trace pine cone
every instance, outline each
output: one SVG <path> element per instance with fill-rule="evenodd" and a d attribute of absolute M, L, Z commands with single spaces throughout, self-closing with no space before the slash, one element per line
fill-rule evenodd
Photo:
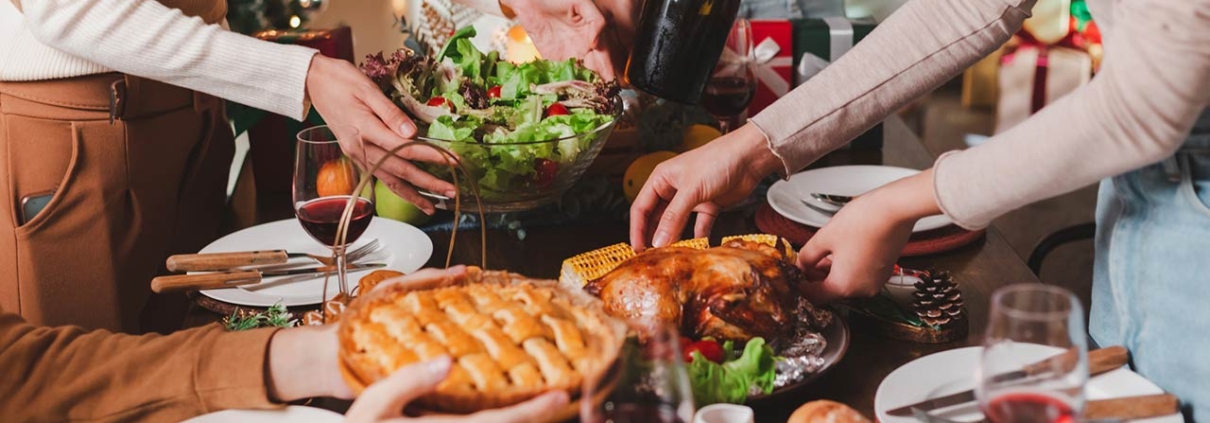
<path fill-rule="evenodd" d="M 921 282 L 916 283 L 913 304 L 914 311 L 924 323 L 934 327 L 945 327 L 965 317 L 964 312 L 962 294 L 959 287 L 953 282 L 949 272 L 939 272 L 927 271 L 920 274 Z"/>

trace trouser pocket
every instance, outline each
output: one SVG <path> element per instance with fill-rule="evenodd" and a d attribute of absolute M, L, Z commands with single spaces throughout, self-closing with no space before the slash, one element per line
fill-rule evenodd
<path fill-rule="evenodd" d="M 1181 168 L 1181 187 L 1182 195 L 1192 207 L 1210 218 L 1210 153 L 1198 153 L 1178 153 L 1177 158 Z"/>

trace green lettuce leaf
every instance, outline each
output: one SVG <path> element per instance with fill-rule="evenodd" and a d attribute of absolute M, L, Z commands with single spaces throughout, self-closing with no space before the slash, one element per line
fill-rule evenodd
<path fill-rule="evenodd" d="M 750 339 L 739 357 L 721 364 L 712 362 L 697 352 L 693 352 L 693 359 L 687 368 L 695 402 L 699 407 L 715 403 L 744 403 L 751 387 L 756 387 L 766 394 L 772 392 L 775 375 L 775 357 L 773 351 L 761 337 Z"/>
<path fill-rule="evenodd" d="M 473 141 L 474 131 L 481 123 L 475 121 L 471 118 L 456 121 L 448 115 L 438 117 L 429 127 L 427 137 L 443 140 L 462 141 Z"/>
<path fill-rule="evenodd" d="M 469 41 L 469 38 L 475 37 L 477 34 L 473 26 L 466 26 L 456 31 L 447 42 L 436 57 L 436 61 L 441 62 L 444 58 L 449 57 L 457 61 L 460 57 L 461 52 L 457 48 L 457 44 L 459 40 L 465 40 Z"/>

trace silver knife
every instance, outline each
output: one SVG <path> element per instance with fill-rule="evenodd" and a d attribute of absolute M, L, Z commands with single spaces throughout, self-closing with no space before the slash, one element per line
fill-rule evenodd
<path fill-rule="evenodd" d="M 337 268 L 333 266 L 317 266 L 305 268 L 280 270 L 267 270 L 249 269 L 221 272 L 163 276 L 154 278 L 151 283 L 152 290 L 157 293 L 224 288 L 260 283 L 264 277 L 299 275 L 313 275 L 320 276 L 336 272 Z M 346 267 L 349 272 L 386 267 L 384 263 L 369 263 L 367 264 L 351 264 Z"/>
<path fill-rule="evenodd" d="M 1129 359 L 1129 352 L 1122 346 L 1113 346 L 1088 352 L 1088 363 L 1090 375 L 1094 376 L 1120 368 L 1126 364 Z M 913 417 L 913 408 L 920 409 L 926 412 L 959 404 L 976 401 L 974 390 L 966 391 L 931 399 L 886 411 L 889 415 L 901 417 Z M 1056 367 L 1064 368 L 1063 362 L 1076 359 L 1075 350 L 1071 350 L 1026 366 L 1022 369 L 993 376 L 993 382 L 1002 382 L 1020 379 L 1030 376 L 1039 374 Z"/>
<path fill-rule="evenodd" d="M 991 423 L 989 419 L 985 418 L 969 422 L 959 421 L 936 415 L 933 415 L 919 408 L 912 408 L 912 416 L 924 423 Z M 1082 419 L 1076 421 L 1079 423 L 1121 423 L 1125 420 L 1117 418 L 1100 418 L 1098 419 Z"/>

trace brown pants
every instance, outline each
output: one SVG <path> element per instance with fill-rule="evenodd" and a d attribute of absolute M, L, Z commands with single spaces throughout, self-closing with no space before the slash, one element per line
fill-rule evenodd
<path fill-rule="evenodd" d="M 114 74 L 105 74 L 57 80 L 33 82 L 0 82 L 0 199 L 0 299 L 0 308 L 18 312 L 33 324 L 72 325 L 136 332 L 143 328 L 170 328 L 181 322 L 139 320 L 146 304 L 158 316 L 170 316 L 163 304 L 183 304 L 180 298 L 160 298 L 149 303 L 149 282 L 160 270 L 168 254 L 196 251 L 215 237 L 225 202 L 225 189 L 235 144 L 218 99 L 154 81 Z M 22 201 L 24 197 L 54 191 L 47 207 L 27 222 L 22 219 Z"/>

